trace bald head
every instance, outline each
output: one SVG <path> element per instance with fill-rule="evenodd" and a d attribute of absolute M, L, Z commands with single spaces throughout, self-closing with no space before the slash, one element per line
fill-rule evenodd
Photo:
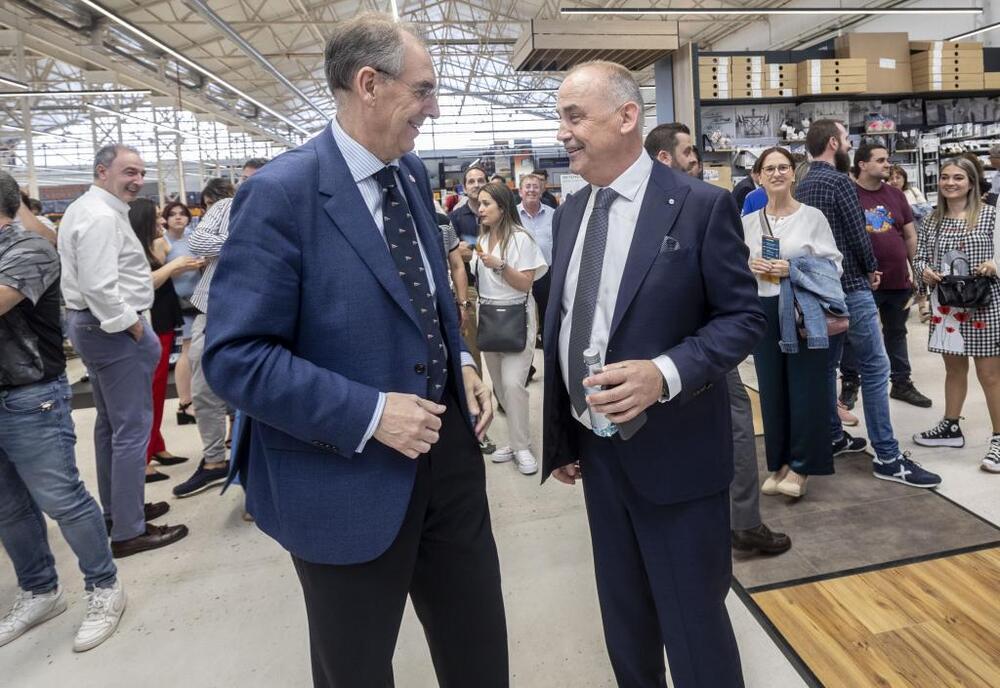
<path fill-rule="evenodd" d="M 622 66 L 612 62 L 592 62 L 578 66 L 569 73 L 559 89 L 557 107 L 560 118 L 560 129 L 557 137 L 564 147 L 570 160 L 570 168 L 589 182 L 601 186 L 608 185 L 629 167 L 642 153 L 642 96 L 637 83 L 628 70 Z"/>

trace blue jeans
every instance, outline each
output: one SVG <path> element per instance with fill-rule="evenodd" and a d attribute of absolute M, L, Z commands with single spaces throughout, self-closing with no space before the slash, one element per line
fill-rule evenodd
<path fill-rule="evenodd" d="M 899 446 L 894 436 L 890 418 L 888 388 L 890 365 L 883 341 L 876 304 L 872 292 L 865 289 L 850 292 L 845 295 L 850 318 L 849 330 L 845 333 L 831 338 L 830 343 L 828 372 L 830 381 L 829 394 L 831 413 L 832 440 L 837 441 L 843 436 L 843 428 L 837 412 L 837 394 L 836 377 L 844 345 L 844 336 L 848 338 L 854 354 L 861 380 L 864 415 L 870 441 L 878 458 L 884 460 L 893 460 L 900 454 Z"/>
<path fill-rule="evenodd" d="M 74 449 L 76 440 L 70 406 L 71 392 L 65 374 L 56 380 L 17 387 L 0 392 L 0 539 L 13 563 L 20 589 L 35 593 L 45 593 L 57 588 L 58 578 L 48 541 L 43 512 L 55 521 L 77 557 L 88 590 L 94 587 L 108 587 L 114 584 L 117 572 L 109 546 L 105 523 L 100 509 L 81 481 L 76 466 Z"/>

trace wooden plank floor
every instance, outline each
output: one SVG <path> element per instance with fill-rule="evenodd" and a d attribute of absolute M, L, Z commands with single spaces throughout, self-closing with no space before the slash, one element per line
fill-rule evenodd
<path fill-rule="evenodd" d="M 904 688 L 993 688 L 1000 685 L 1000 547 L 987 550 L 755 594 L 753 599 L 827 688 L 899 687 Z"/>

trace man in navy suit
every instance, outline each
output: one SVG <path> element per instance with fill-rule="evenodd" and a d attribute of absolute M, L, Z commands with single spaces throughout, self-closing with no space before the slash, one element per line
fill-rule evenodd
<path fill-rule="evenodd" d="M 560 139 L 569 156 L 571 170 L 591 183 L 560 206 L 553 220 L 554 245 L 551 290 L 544 331 L 545 377 L 543 474 L 572 485 L 582 476 L 606 641 L 618 684 L 631 687 L 666 687 L 663 647 L 677 688 L 729 688 L 743 685 L 738 650 L 724 602 L 731 582 L 729 487 L 734 472 L 726 373 L 743 360 L 763 333 L 765 323 L 741 236 L 739 215 L 729 193 L 657 164 L 642 150 L 643 101 L 637 84 L 625 67 L 600 61 L 575 68 L 559 89 Z M 603 413 L 620 428 L 613 437 L 601 437 L 591 431 L 590 411 Z M 581 351 L 596 347 L 604 360 L 604 371 L 588 377 Z M 587 397 L 583 386 L 604 388 Z"/>
<path fill-rule="evenodd" d="M 212 283 L 204 368 L 211 387 L 246 416 L 234 465 L 247 491 L 248 509 L 260 527 L 290 552 L 303 589 L 309 624 L 314 684 L 322 687 L 391 686 L 393 651 L 408 594 L 424 627 L 441 686 L 508 686 L 507 640 L 497 553 L 490 525 L 483 463 L 477 443 L 493 416 L 488 394 L 463 346 L 427 174 L 421 160 L 410 153 L 424 119 L 438 116 L 435 72 L 426 48 L 410 29 L 383 15 L 364 15 L 336 26 L 325 49 L 325 71 L 337 105 L 337 116 L 315 139 L 275 159 L 241 186 L 232 206 L 231 231 Z"/>

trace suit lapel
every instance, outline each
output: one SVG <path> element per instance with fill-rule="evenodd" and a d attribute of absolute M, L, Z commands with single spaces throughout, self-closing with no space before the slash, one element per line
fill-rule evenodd
<path fill-rule="evenodd" d="M 421 326 L 395 264 L 342 155 L 336 145 L 331 132 L 327 130 L 316 139 L 316 146 L 322 172 L 320 191 L 329 194 L 330 198 L 324 204 L 324 208 L 337 228 L 376 277 L 379 282 L 418 328 Z"/>
<path fill-rule="evenodd" d="M 587 185 L 584 189 L 576 193 L 564 203 L 558 227 L 555 231 L 549 302 L 561 305 L 568 267 L 579 232 L 582 220 L 591 192 L 591 186 Z M 558 326 L 562 318 L 546 318 L 544 324 L 543 341 L 548 342 L 549 338 L 547 331 Z"/>
<path fill-rule="evenodd" d="M 658 254 L 664 238 L 672 232 L 690 187 L 683 185 L 677 185 L 671 177 L 674 173 L 660 163 L 655 163 L 646 189 L 620 285 L 609 335 L 609 342 Z"/>

